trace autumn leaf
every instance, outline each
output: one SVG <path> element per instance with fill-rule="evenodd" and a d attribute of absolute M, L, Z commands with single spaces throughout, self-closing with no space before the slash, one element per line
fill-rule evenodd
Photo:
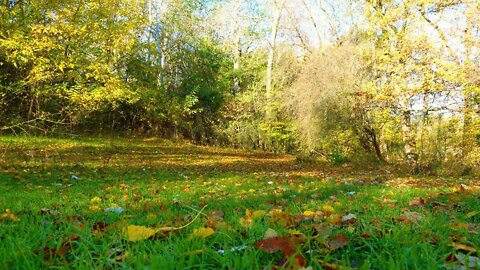
<path fill-rule="evenodd" d="M 322 210 L 327 216 L 331 214 L 335 211 L 333 207 L 329 205 L 324 205 L 322 208 Z"/>
<path fill-rule="evenodd" d="M 95 197 L 91 199 L 91 203 L 95 203 L 94 204 L 102 202 L 102 199 L 98 197 Z"/>
<path fill-rule="evenodd" d="M 342 216 L 342 222 L 344 223 L 348 223 L 350 224 L 355 223 L 357 218 L 355 214 L 348 214 L 344 216 Z"/>
<path fill-rule="evenodd" d="M 278 233 L 274 230 L 270 228 L 268 228 L 264 235 L 263 239 L 268 239 L 278 237 Z"/>
<path fill-rule="evenodd" d="M 307 210 L 308 211 L 304 211 L 303 215 L 308 216 L 306 217 L 311 217 L 315 216 L 315 212 Z"/>
<path fill-rule="evenodd" d="M 328 219 L 328 223 L 332 224 L 333 225 L 341 225 L 342 223 L 342 216 L 338 215 L 334 214 L 336 215 L 331 215 Z"/>
<path fill-rule="evenodd" d="M 294 242 L 298 244 L 303 244 L 307 242 L 307 236 L 301 232 L 297 230 L 288 230 L 288 234 L 289 234 Z"/>
<path fill-rule="evenodd" d="M 192 234 L 193 237 L 200 238 L 206 238 L 214 234 L 215 232 L 212 228 L 206 227 L 208 228 L 204 228 L 194 229 L 194 230 Z"/>
<path fill-rule="evenodd" d="M 293 262 L 294 266 L 300 267 L 304 267 L 306 264 L 306 259 L 301 254 L 296 252 L 296 247 L 294 241 L 289 237 L 275 237 L 255 242 L 254 246 L 258 249 L 262 250 L 265 252 L 272 254 L 272 253 L 281 252 L 286 260 L 294 256 Z"/>
<path fill-rule="evenodd" d="M 11 213 L 9 209 L 6 209 L 2 215 L 0 217 L 0 222 L 6 219 L 16 222 L 18 222 L 20 219 L 16 217 L 13 213 Z"/>
<path fill-rule="evenodd" d="M 349 241 L 346 235 L 344 234 L 340 234 L 333 237 L 332 240 L 328 241 L 327 246 L 327 247 L 330 251 L 334 251 L 344 247 L 345 245 L 346 247 L 349 243 Z"/>
<path fill-rule="evenodd" d="M 415 223 L 421 220 L 422 218 L 422 217 L 419 213 L 407 211 L 403 211 L 403 214 L 397 218 L 398 220 L 399 221 L 406 224 Z"/>
<path fill-rule="evenodd" d="M 155 235 L 155 234 L 159 231 L 154 229 L 143 226 L 130 225 L 122 229 L 122 233 L 125 240 L 133 242 L 138 241 L 145 240 Z"/>
<path fill-rule="evenodd" d="M 251 213 L 251 218 L 253 219 L 257 219 L 261 217 L 265 216 L 266 212 L 267 211 L 261 210 L 256 210 Z"/>
<path fill-rule="evenodd" d="M 422 198 L 417 198 L 419 199 L 415 199 L 409 202 L 409 206 L 414 207 L 422 206 L 425 205 L 425 200 Z"/>
<path fill-rule="evenodd" d="M 448 246 L 450 246 L 457 250 L 461 250 L 474 253 L 477 252 L 477 249 L 468 245 L 460 243 L 454 242 L 453 242 Z"/>
<path fill-rule="evenodd" d="M 480 211 L 474 211 L 467 213 L 467 217 L 471 218 L 471 217 L 475 216 L 480 213 Z"/>
<path fill-rule="evenodd" d="M 46 247 L 48 246 L 43 247 L 41 252 L 39 251 L 35 251 L 36 254 L 42 253 L 43 255 L 44 260 L 49 260 L 58 256 L 63 256 L 69 253 L 74 247 L 73 243 L 80 240 L 80 238 L 77 234 L 73 233 L 68 237 L 64 238 L 64 239 L 58 248 L 56 247 Z M 47 240 L 47 244 L 49 241 L 51 240 Z"/>

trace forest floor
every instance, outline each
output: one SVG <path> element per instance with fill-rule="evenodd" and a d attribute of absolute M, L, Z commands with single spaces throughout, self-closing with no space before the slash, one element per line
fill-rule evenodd
<path fill-rule="evenodd" d="M 78 268 L 87 269 L 275 269 L 282 266 L 288 269 L 471 269 L 480 266 L 480 186 L 479 179 L 412 176 L 400 173 L 390 168 L 364 169 L 298 162 L 291 156 L 209 147 L 204 147 L 158 139 L 86 138 L 65 139 L 5 136 L 0 138 L 0 269 Z"/>

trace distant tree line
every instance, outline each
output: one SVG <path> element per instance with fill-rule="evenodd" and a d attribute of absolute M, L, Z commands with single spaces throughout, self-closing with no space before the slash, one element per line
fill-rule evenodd
<path fill-rule="evenodd" d="M 0 130 L 4 133 L 53 133 L 61 131 L 92 132 L 122 132 L 188 139 L 200 143 L 294 153 L 307 158 L 323 158 L 339 164 L 351 161 L 404 163 L 414 172 L 439 169 L 459 173 L 469 173 L 480 165 L 480 5 L 479 1 L 433 0 L 409 1 L 335 0 L 143 0 L 139 1 L 109 0 L 90 1 L 74 0 L 30 1 L 26 0 L 2 0 L 0 5 Z"/>

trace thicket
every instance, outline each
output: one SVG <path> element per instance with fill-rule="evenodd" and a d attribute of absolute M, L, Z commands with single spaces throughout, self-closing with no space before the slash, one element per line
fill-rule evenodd
<path fill-rule="evenodd" d="M 438 169 L 459 173 L 470 173 L 480 166 L 480 47 L 479 24 L 480 4 L 469 1 L 292 1 L 285 0 L 255 1 L 227 0 L 214 2 L 198 0 L 178 1 L 71 0 L 35 1 L 4 0 L 0 2 L 0 127 L 3 133 L 122 132 L 188 139 L 200 143 L 294 153 L 304 157 L 321 157 L 339 165 L 351 161 L 388 162 L 404 162 L 415 172 Z"/>

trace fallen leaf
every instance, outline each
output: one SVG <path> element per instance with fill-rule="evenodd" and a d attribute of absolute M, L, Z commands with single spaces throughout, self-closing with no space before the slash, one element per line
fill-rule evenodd
<path fill-rule="evenodd" d="M 425 205 L 425 200 L 422 198 L 417 198 L 419 199 L 415 199 L 409 202 L 409 206 L 414 207 L 421 206 Z"/>
<path fill-rule="evenodd" d="M 262 250 L 265 252 L 270 253 L 281 252 L 284 256 L 284 258 L 288 260 L 290 258 L 295 255 L 293 262 L 294 266 L 299 267 L 304 267 L 306 264 L 306 260 L 302 254 L 296 252 L 296 247 L 294 241 L 289 237 L 275 237 L 269 239 L 261 240 L 254 243 L 254 246 L 258 249 Z"/>
<path fill-rule="evenodd" d="M 44 260 L 49 260 L 58 256 L 63 256 L 69 253 L 74 247 L 73 243 L 80 240 L 80 238 L 77 234 L 73 233 L 68 237 L 64 238 L 64 239 L 58 248 L 56 247 L 49 247 L 45 246 L 41 251 L 43 254 Z M 36 251 L 35 253 L 39 254 L 40 252 Z M 48 241 L 47 239 L 47 244 L 50 240 L 50 237 Z"/>
<path fill-rule="evenodd" d="M 133 242 L 138 241 L 145 240 L 153 236 L 157 233 L 158 230 L 157 230 L 143 226 L 130 225 L 122 229 L 122 233 L 125 240 Z"/>
<path fill-rule="evenodd" d="M 102 199 L 98 197 L 95 197 L 91 199 L 91 202 L 94 203 L 98 203 L 102 202 Z"/>
<path fill-rule="evenodd" d="M 311 217 L 315 216 L 315 212 L 311 211 L 307 211 L 309 210 L 305 211 L 304 211 L 303 215 L 308 216 L 306 217 Z"/>
<path fill-rule="evenodd" d="M 335 236 L 334 236 L 332 240 L 328 241 L 327 246 L 327 247 L 330 251 L 334 251 L 344 247 L 345 245 L 346 247 L 349 243 L 349 241 L 346 235 L 344 234 L 340 234 Z"/>
<path fill-rule="evenodd" d="M 333 225 L 341 225 L 342 221 L 342 216 L 338 215 L 334 214 L 336 215 L 331 215 L 328 220 L 329 223 Z"/>
<path fill-rule="evenodd" d="M 475 216 L 480 213 L 480 211 L 474 211 L 467 213 L 467 217 L 471 218 L 471 217 Z"/>
<path fill-rule="evenodd" d="M 329 205 L 325 205 L 322 207 L 322 211 L 326 214 L 329 215 L 333 213 L 335 211 L 333 207 Z"/>
<path fill-rule="evenodd" d="M 215 232 L 212 228 L 206 227 L 208 228 L 204 228 L 194 229 L 194 230 L 192 234 L 193 237 L 202 238 L 206 238 L 214 234 Z"/>
<path fill-rule="evenodd" d="M 342 217 L 342 222 L 345 223 L 355 223 L 357 218 L 355 214 L 348 214 Z"/>
<path fill-rule="evenodd" d="M 298 244 L 302 244 L 306 243 L 308 239 L 307 239 L 306 235 L 299 231 L 295 230 L 288 230 L 288 234 L 291 236 L 293 241 Z"/>
<path fill-rule="evenodd" d="M 267 239 L 271 238 L 278 237 L 278 233 L 274 230 L 270 228 L 268 228 L 264 235 L 263 239 Z"/>
<path fill-rule="evenodd" d="M 251 218 L 253 219 L 257 219 L 264 216 L 267 213 L 263 210 L 255 210 L 257 211 L 253 211 L 251 214 Z"/>
<path fill-rule="evenodd" d="M 453 242 L 448 246 L 450 246 L 456 249 L 457 250 L 461 250 L 474 253 L 475 252 L 477 252 L 477 249 L 468 245 L 460 243 L 454 242 Z"/>
<path fill-rule="evenodd" d="M 0 222 L 6 219 L 8 219 L 15 222 L 18 222 L 20 219 L 16 217 L 13 213 L 11 213 L 9 209 L 6 209 L 2 215 L 0 217 Z"/>
<path fill-rule="evenodd" d="M 399 221 L 404 223 L 406 224 L 415 223 L 421 220 L 422 218 L 422 217 L 419 213 L 406 211 L 403 211 L 403 215 L 399 216 L 398 219 Z"/>

